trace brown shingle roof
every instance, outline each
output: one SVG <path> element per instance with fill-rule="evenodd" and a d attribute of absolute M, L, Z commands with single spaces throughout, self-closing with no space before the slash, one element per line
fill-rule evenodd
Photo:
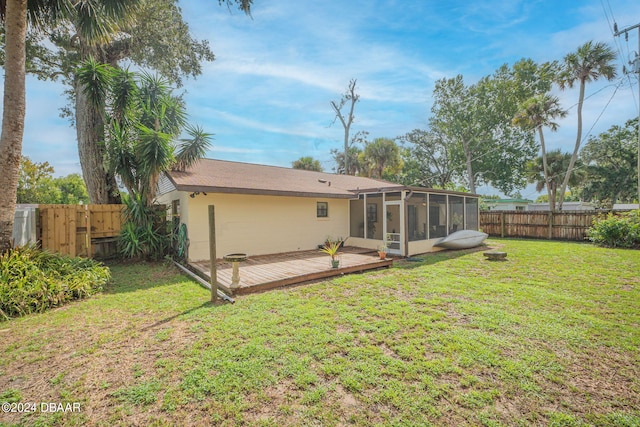
<path fill-rule="evenodd" d="M 282 195 L 343 198 L 352 197 L 357 190 L 386 189 L 401 189 L 405 186 L 385 181 L 370 178 L 317 172 L 272 166 L 208 159 L 202 159 L 185 172 L 172 171 L 167 174 L 178 190 L 184 191 L 219 192 L 229 193 Z"/>

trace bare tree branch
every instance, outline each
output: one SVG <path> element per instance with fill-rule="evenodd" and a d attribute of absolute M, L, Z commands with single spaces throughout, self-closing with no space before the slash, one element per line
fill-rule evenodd
<path fill-rule="evenodd" d="M 356 93 L 355 89 L 356 87 L 357 79 L 351 79 L 347 90 L 338 103 L 331 101 L 330 103 L 336 114 L 331 124 L 335 123 L 336 119 L 340 120 L 344 129 L 344 142 L 345 164 L 345 174 L 349 173 L 348 155 L 347 155 L 349 143 L 349 136 L 350 128 L 354 120 L 354 114 L 355 104 L 360 100 L 360 95 Z M 346 102 L 350 102 L 349 114 L 345 117 L 342 112 L 342 108 L 348 103 Z"/>

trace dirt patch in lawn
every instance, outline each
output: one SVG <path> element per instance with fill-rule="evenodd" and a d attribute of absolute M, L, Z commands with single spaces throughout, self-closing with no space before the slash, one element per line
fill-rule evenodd
<path fill-rule="evenodd" d="M 48 328 L 46 336 L 36 333 L 26 340 L 25 335 L 3 334 L 0 354 L 11 348 L 19 356 L 0 365 L 0 391 L 19 390 L 21 402 L 79 402 L 86 422 L 120 418 L 114 410 L 119 403 L 114 394 L 135 384 L 166 376 L 169 383 L 178 382 L 180 371 L 171 367 L 178 366 L 183 351 L 192 345 L 198 334 L 191 329 L 192 323 L 175 318 L 166 323 L 128 318 L 118 318 L 105 325 L 86 325 L 76 328 L 64 327 Z M 147 425 L 149 417 L 155 412 L 159 413 L 162 399 L 158 398 L 155 404 L 150 404 L 142 418 L 127 416 L 127 424 L 132 425 Z M 5 422 L 16 423 L 21 419 L 21 414 L 3 414 Z M 42 416 L 33 413 L 30 417 Z"/>

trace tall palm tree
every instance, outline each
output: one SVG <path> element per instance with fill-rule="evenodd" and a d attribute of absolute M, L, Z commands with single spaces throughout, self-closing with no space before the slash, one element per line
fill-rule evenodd
<path fill-rule="evenodd" d="M 582 137 L 582 114 L 586 83 L 604 78 L 611 82 L 616 76 L 616 71 L 613 62 L 616 56 L 614 51 L 605 43 L 589 41 L 578 48 L 576 52 L 567 54 L 564 59 L 564 63 L 558 83 L 562 90 L 568 87 L 572 88 L 575 83 L 579 82 L 579 96 L 577 108 L 577 114 L 578 120 L 576 141 L 573 152 L 560 189 L 559 209 L 561 210 L 564 199 L 564 194 L 572 174 L 578 154 Z"/>
<path fill-rule="evenodd" d="M 9 0 L 0 5 L 1 18 L 5 28 L 6 43 L 5 48 L 6 59 L 4 89 L 4 103 L 1 135 L 0 140 L 0 187 L 4 190 L 0 191 L 0 253 L 10 248 L 12 235 L 17 192 L 19 168 L 20 165 L 26 103 L 25 98 L 25 72 L 26 56 L 25 51 L 27 24 L 26 0 Z"/>
<path fill-rule="evenodd" d="M 36 0 L 32 1 L 22 0 L 0 0 L 0 19 L 5 27 L 5 53 L 6 57 L 4 89 L 4 104 L 2 124 L 2 132 L 0 136 L 0 168 L 3 172 L 0 176 L 0 186 L 3 190 L 0 194 L 0 252 L 10 248 L 17 191 L 18 173 L 20 164 L 26 107 L 25 97 L 26 55 L 26 36 L 28 23 L 36 29 L 52 28 L 68 18 L 71 13 L 75 13 L 84 18 L 79 27 L 88 40 L 100 40 L 115 32 L 114 23 L 136 6 L 137 0 Z M 88 25 L 93 17 L 105 18 L 100 26 Z"/>
<path fill-rule="evenodd" d="M 552 197 L 551 193 L 550 176 L 543 127 L 549 127 L 553 132 L 557 131 L 559 125 L 552 120 L 558 118 L 562 118 L 567 115 L 567 111 L 561 108 L 557 97 L 546 94 L 540 94 L 529 99 L 522 104 L 519 112 L 513 120 L 514 123 L 526 128 L 537 129 L 541 147 L 541 156 L 544 178 L 544 185 L 547 189 L 550 206 L 550 211 L 555 211 L 555 197 Z"/>

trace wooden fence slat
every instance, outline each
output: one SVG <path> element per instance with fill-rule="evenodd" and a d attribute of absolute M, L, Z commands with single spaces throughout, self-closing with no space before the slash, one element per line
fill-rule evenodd
<path fill-rule="evenodd" d="M 85 207 L 86 223 L 86 234 L 87 256 L 92 259 L 94 253 L 93 250 L 92 239 L 93 235 L 92 226 L 92 212 L 89 206 Z"/>
<path fill-rule="evenodd" d="M 69 255 L 73 257 L 77 256 L 77 251 L 76 242 L 77 236 L 76 215 L 77 217 L 76 209 L 69 209 L 65 212 L 67 213 L 68 229 L 67 237 L 68 241 L 69 249 Z"/>
<path fill-rule="evenodd" d="M 47 209 L 47 225 L 48 229 L 47 236 L 48 248 L 52 250 L 55 248 L 55 213 L 53 208 Z"/>

